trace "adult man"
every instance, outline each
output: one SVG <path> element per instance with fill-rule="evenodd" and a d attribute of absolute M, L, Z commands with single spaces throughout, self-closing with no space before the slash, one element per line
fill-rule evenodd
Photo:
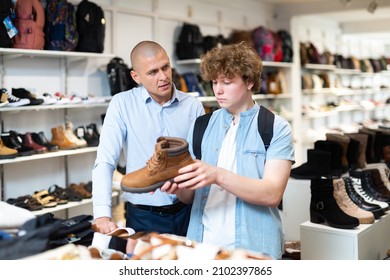
<path fill-rule="evenodd" d="M 135 46 L 130 55 L 132 70 L 130 74 L 139 86 L 130 90 L 116 94 L 112 99 L 106 113 L 100 136 L 100 142 L 95 163 L 92 174 L 94 216 L 97 230 L 101 233 L 108 233 L 118 227 L 111 218 L 112 176 L 123 148 L 126 161 L 126 172 L 129 173 L 144 166 L 146 161 L 153 155 L 157 137 L 164 136 L 186 138 L 190 126 L 196 118 L 204 113 L 204 109 L 200 101 L 193 97 L 176 89 L 172 82 L 172 70 L 167 52 L 157 43 L 152 41 L 142 41 Z M 125 192 L 122 197 L 126 202 L 126 226 L 138 231 L 168 233 L 185 236 L 187 229 L 191 205 L 187 205 L 177 200 L 176 196 L 157 190 L 152 193 L 133 194 Z"/>

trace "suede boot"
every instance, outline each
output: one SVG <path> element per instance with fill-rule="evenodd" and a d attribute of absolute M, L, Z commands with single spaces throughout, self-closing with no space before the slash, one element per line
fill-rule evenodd
<path fill-rule="evenodd" d="M 297 167 L 292 169 L 290 175 L 292 178 L 299 179 L 318 179 L 322 177 L 326 177 L 326 178 L 330 177 L 331 153 L 325 151 L 313 149 L 307 150 L 307 155 L 308 161 L 305 163 Z"/>
<path fill-rule="evenodd" d="M 333 181 L 334 190 L 333 194 L 340 209 L 347 214 L 358 219 L 360 224 L 370 224 L 374 223 L 375 219 L 373 213 L 367 211 L 360 208 L 351 200 L 346 191 L 344 180 L 341 178 L 335 179 Z"/>
<path fill-rule="evenodd" d="M 379 219 L 385 213 L 381 206 L 379 205 L 368 201 L 356 191 L 353 180 L 349 177 L 343 177 L 345 189 L 350 199 L 360 208 L 364 210 L 369 211 L 373 214 L 375 219 Z"/>
<path fill-rule="evenodd" d="M 318 224 L 326 222 L 329 226 L 337 228 L 346 229 L 352 229 L 356 227 L 360 224 L 358 219 L 347 214 L 342 210 L 341 210 L 336 201 L 333 194 L 334 190 L 333 183 L 333 179 L 312 179 L 310 187 L 311 191 L 310 212 L 310 221 Z"/>
<path fill-rule="evenodd" d="M 352 139 L 359 141 L 359 145 L 357 161 L 357 168 L 365 168 L 366 164 L 367 164 L 366 153 L 368 140 L 368 136 L 367 134 L 359 133 L 346 133 L 348 134 L 344 134 Z"/>
<path fill-rule="evenodd" d="M 16 149 L 10 148 L 4 145 L 4 144 L 1 138 L 0 139 L 0 159 L 10 159 L 14 158 L 18 156 L 18 151 Z"/>
<path fill-rule="evenodd" d="M 341 159 L 343 171 L 343 173 L 347 172 L 349 168 L 349 166 L 347 154 L 349 142 L 350 142 L 350 138 L 344 135 L 335 133 L 326 133 L 326 140 L 339 142 L 342 148 L 342 155 Z"/>
<path fill-rule="evenodd" d="M 342 164 L 341 160 L 342 154 L 342 148 L 339 142 L 335 141 L 323 140 L 319 140 L 314 143 L 314 148 L 317 150 L 321 150 L 329 152 L 331 154 L 330 165 L 330 171 L 332 176 L 337 178 L 341 177 L 342 173 Z"/>
<path fill-rule="evenodd" d="M 369 163 L 376 163 L 378 162 L 375 155 L 374 148 L 375 136 L 375 132 L 367 128 L 364 127 L 358 130 L 359 133 L 367 135 L 367 139 L 366 156 L 366 162 Z"/>
<path fill-rule="evenodd" d="M 146 166 L 133 172 L 127 174 L 122 178 L 121 187 L 123 191 L 135 193 L 140 193 L 153 191 L 162 186 L 166 181 L 171 180 L 176 176 L 179 175 L 178 170 L 182 167 L 194 163 L 194 162 L 188 150 L 188 144 L 186 140 L 180 138 L 166 137 L 158 137 L 154 153 L 150 160 L 149 159 Z"/>

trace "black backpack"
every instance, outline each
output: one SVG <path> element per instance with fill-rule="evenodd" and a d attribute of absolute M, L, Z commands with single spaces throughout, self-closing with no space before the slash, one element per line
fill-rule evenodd
<path fill-rule="evenodd" d="M 104 49 L 105 30 L 106 24 L 104 13 L 103 9 L 98 5 L 92 2 L 86 1 L 88 0 L 84 0 L 79 3 L 76 14 L 77 29 L 79 36 L 79 41 L 75 51 L 86 52 L 103 53 Z"/>
<path fill-rule="evenodd" d="M 260 110 L 258 116 L 258 131 L 264 143 L 266 151 L 267 150 L 271 142 L 273 135 L 273 127 L 275 115 L 269 110 L 265 106 L 260 106 Z M 193 134 L 193 152 L 197 159 L 201 159 L 201 144 L 204 133 L 206 129 L 211 116 L 213 112 L 211 112 L 198 117 L 195 122 Z"/>
<path fill-rule="evenodd" d="M 12 4 L 12 0 L 0 0 L 0 47 L 4 48 L 8 48 L 12 47 L 12 40 L 8 34 L 7 29 L 12 28 L 10 25 L 14 25 L 15 13 L 14 9 L 14 5 Z M 8 16 L 7 22 L 8 20 L 8 27 L 6 27 L 4 21 Z"/>
<path fill-rule="evenodd" d="M 179 60 L 188 59 L 192 59 L 199 58 L 204 51 L 203 46 L 203 37 L 200 31 L 199 26 L 194 24 L 184 23 L 181 29 L 178 39 L 176 43 L 176 48 L 175 52 Z"/>
<path fill-rule="evenodd" d="M 128 90 L 134 87 L 139 86 L 132 78 L 130 74 L 131 69 L 125 64 L 123 59 L 119 57 L 113 57 L 107 65 L 107 73 L 112 96 L 120 92 Z"/>

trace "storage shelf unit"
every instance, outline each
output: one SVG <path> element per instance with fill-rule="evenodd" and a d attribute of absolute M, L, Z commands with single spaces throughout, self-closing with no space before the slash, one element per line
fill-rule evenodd
<path fill-rule="evenodd" d="M 300 225 L 301 249 L 301 260 L 379 260 L 384 258 L 390 245 L 390 213 L 388 212 L 373 224 L 361 224 L 355 229 L 342 229 L 334 228 L 324 224 L 317 224 L 306 221 Z"/>
<path fill-rule="evenodd" d="M 14 65 L 19 70 L 25 71 L 22 75 L 23 79 L 27 80 L 31 73 L 35 83 L 49 83 L 46 87 L 67 95 L 74 94 L 73 87 L 80 88 L 80 82 L 89 92 L 82 91 L 82 97 L 88 97 L 80 103 L 76 103 L 12 107 L 0 107 L 0 118 L 2 131 L 6 131 L 5 127 L 14 130 L 14 125 L 21 130 L 32 130 L 36 129 L 50 131 L 51 125 L 68 122 L 73 117 L 79 120 L 80 125 L 85 120 L 90 122 L 92 117 L 95 120 L 95 115 L 105 112 L 111 98 L 110 93 L 103 96 L 94 96 L 90 94 L 89 87 L 100 90 L 101 84 L 94 84 L 94 71 L 100 71 L 101 67 L 106 65 L 109 59 L 113 58 L 114 54 L 39 50 L 4 48 L 0 48 L 0 87 L 12 88 L 19 87 L 19 82 L 15 77 L 18 73 L 13 69 Z M 32 194 L 32 189 L 36 191 L 46 186 L 50 182 L 65 187 L 70 183 L 70 170 L 76 169 L 85 174 L 78 177 L 89 178 L 91 170 L 90 161 L 94 157 L 90 154 L 96 153 L 98 147 L 86 147 L 72 150 L 63 150 L 45 153 L 0 160 L 0 174 L 1 178 L 0 193 L 0 199 L 5 200 L 10 197 L 17 196 L 13 194 Z M 33 213 L 37 215 L 49 212 L 59 212 L 63 210 L 69 211 L 74 208 L 92 203 L 91 198 L 80 202 L 70 202 L 64 205 L 59 205 L 54 208 L 47 208 Z M 47 169 L 55 167 L 61 169 L 52 174 L 48 173 L 45 169 L 39 170 L 40 165 Z M 45 68 L 45 72 L 35 71 L 34 65 Z M 44 63 L 49 63 L 53 68 L 53 75 L 50 76 L 51 68 Z M 19 166 L 28 170 L 18 171 Z M 38 176 L 34 176 L 37 172 L 43 172 Z M 24 63 L 29 65 L 24 69 Z M 80 163 L 85 160 L 88 164 Z M 68 80 L 71 75 L 73 80 Z M 95 121 L 100 123 L 100 118 Z"/>

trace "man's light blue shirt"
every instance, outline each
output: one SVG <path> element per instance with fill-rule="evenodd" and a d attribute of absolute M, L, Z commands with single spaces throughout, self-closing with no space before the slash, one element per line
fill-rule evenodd
<path fill-rule="evenodd" d="M 157 138 L 161 136 L 178 137 L 186 139 L 190 127 L 196 118 L 204 113 L 203 105 L 197 98 L 175 89 L 171 100 L 162 106 L 153 100 L 145 88 L 142 86 L 114 95 L 108 107 L 101 131 L 100 141 L 95 162 L 92 173 L 93 187 L 93 197 L 94 217 L 111 217 L 112 174 L 117 165 L 122 149 L 126 162 L 126 174 L 145 166 L 146 162 L 151 158 L 154 152 Z M 157 190 L 152 194 L 148 193 L 140 194 L 123 193 L 122 198 L 135 204 L 151 205 L 155 206 L 168 205 L 176 201 L 176 196 Z"/>

